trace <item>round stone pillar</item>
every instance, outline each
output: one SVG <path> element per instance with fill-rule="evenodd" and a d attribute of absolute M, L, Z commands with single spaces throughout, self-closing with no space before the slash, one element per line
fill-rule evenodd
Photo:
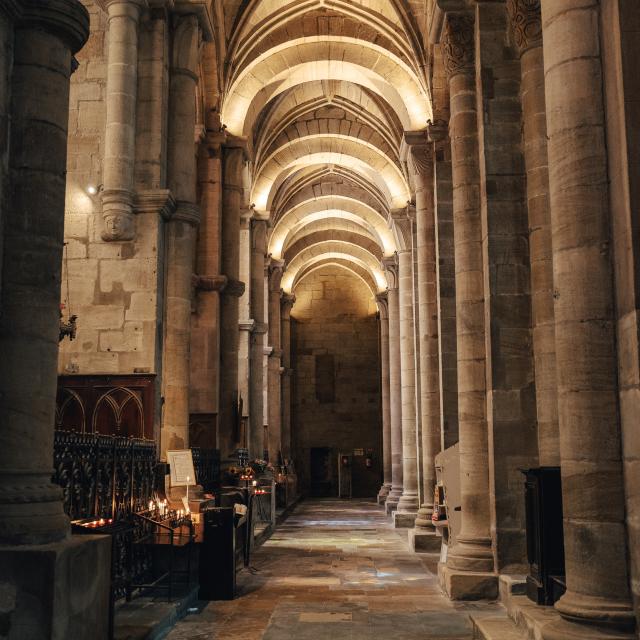
<path fill-rule="evenodd" d="M 282 402 L 281 391 L 282 359 L 281 336 L 281 303 L 283 292 L 280 286 L 283 273 L 284 262 L 272 260 L 269 270 L 268 323 L 268 332 L 271 349 L 268 360 L 268 443 L 269 461 L 274 465 L 278 463 L 278 457 L 281 452 L 281 421 L 282 415 L 281 410 Z"/>
<path fill-rule="evenodd" d="M 507 5 L 515 41 L 519 49 L 521 62 L 521 87 L 524 153 L 527 179 L 527 206 L 530 232 L 529 243 L 531 274 L 532 334 L 536 386 L 538 455 L 540 466 L 558 466 L 560 462 L 554 316 L 552 248 L 550 212 L 544 68 L 540 6 L 539 2 L 530 3 L 525 0 L 508 0 Z"/>
<path fill-rule="evenodd" d="M 389 360 L 389 322 L 388 293 L 385 292 L 376 296 L 379 313 L 380 332 L 381 386 L 383 441 L 383 483 L 377 495 L 378 504 L 384 504 L 392 488 L 391 451 L 391 427 L 390 404 L 390 383 Z"/>
<path fill-rule="evenodd" d="M 461 530 L 454 547 L 449 550 L 447 566 L 451 571 L 490 572 L 494 567 L 490 528 L 488 451 L 486 408 L 486 370 L 483 261 L 480 198 L 480 180 L 475 83 L 474 18 L 467 14 L 447 14 L 444 41 L 445 61 L 450 93 L 450 133 L 452 152 L 452 164 L 457 334 L 461 514 L 462 520 Z"/>
<path fill-rule="evenodd" d="M 192 66 L 197 62 L 200 42 L 200 31 L 197 16 L 187 15 L 179 19 L 175 26 L 173 35 L 174 47 L 170 74 L 168 156 L 168 185 L 176 201 L 176 210 L 167 224 L 167 270 L 164 359 L 163 366 L 163 389 L 164 401 L 161 449 L 163 455 L 167 450 L 189 448 L 189 394 L 191 317 L 197 229 L 200 219 L 200 212 L 196 200 L 197 168 L 195 142 L 197 69 Z"/>
<path fill-rule="evenodd" d="M 138 28 L 141 0 L 108 0 L 106 6 L 108 14 L 107 43 L 108 52 L 106 96 L 106 118 L 102 202 L 104 225 L 102 237 L 106 241 L 122 241 L 134 239 L 135 225 L 133 215 L 133 189 L 135 154 L 137 85 L 138 75 Z"/>
<path fill-rule="evenodd" d="M 418 507 L 417 448 L 416 429 L 415 369 L 413 271 L 413 256 L 411 250 L 399 251 L 399 279 L 400 349 L 402 419 L 402 451 L 403 473 L 403 489 L 394 518 L 395 526 L 413 526 Z M 412 223 L 407 220 L 407 225 Z"/>
<path fill-rule="evenodd" d="M 245 160 L 245 151 L 240 141 L 234 146 L 234 139 L 230 137 L 223 148 L 223 184 L 222 193 L 221 266 L 222 274 L 228 279 L 221 296 L 220 327 L 220 384 L 218 426 L 218 444 L 222 458 L 228 457 L 239 444 L 239 424 L 237 424 L 238 390 L 239 314 L 239 299 L 244 293 L 244 283 L 239 281 L 240 222 L 243 191 L 243 172 Z"/>
<path fill-rule="evenodd" d="M 19 19 L 15 26 L 13 73 L 11 79 L 10 116 L 9 181 L 3 187 L 4 198 L 3 257 L 0 326 L 0 504 L 0 544 L 45 544 L 66 538 L 70 523 L 63 511 L 60 488 L 51 484 L 57 379 L 57 363 L 60 321 L 59 310 L 63 240 L 69 89 L 72 55 L 82 47 L 89 35 L 89 15 L 77 0 L 50 0 L 46 2 L 21 1 Z"/>
<path fill-rule="evenodd" d="M 616 630 L 634 638 L 635 621 L 630 597 L 620 430 L 610 220 L 600 24 L 600 2 L 580 0 L 542 0 L 543 32 L 555 310 L 555 331 L 567 592 L 555 605 L 566 621 L 544 627 L 544 637 L 555 640 L 587 638 L 586 624 L 601 628 L 602 638 L 625 637 Z"/>
<path fill-rule="evenodd" d="M 263 366 L 264 350 L 264 339 L 266 331 L 264 279 L 265 257 L 266 250 L 267 220 L 254 217 L 251 221 L 250 307 L 251 315 L 255 324 L 251 335 L 250 358 L 250 429 L 248 441 L 250 457 L 255 458 L 261 458 L 263 454 L 263 398 L 264 376 Z"/>
<path fill-rule="evenodd" d="M 390 513 L 396 509 L 403 489 L 402 438 L 402 414 L 400 364 L 400 325 L 397 256 L 383 259 L 383 267 L 386 273 L 388 288 L 387 292 L 388 300 L 389 328 L 389 405 L 391 449 L 391 479 L 392 485 L 385 503 L 386 512 Z"/>
<path fill-rule="evenodd" d="M 282 383 L 282 418 L 281 441 L 282 455 L 284 459 L 290 458 L 292 450 L 291 413 L 291 377 L 292 373 L 291 362 L 291 311 L 296 299 L 294 295 L 285 293 L 282 297 L 281 304 L 281 334 L 282 364 L 283 372 L 281 381 Z"/>

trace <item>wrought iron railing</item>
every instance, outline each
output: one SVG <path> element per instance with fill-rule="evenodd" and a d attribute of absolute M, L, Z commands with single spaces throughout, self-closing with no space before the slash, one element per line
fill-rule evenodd
<path fill-rule="evenodd" d="M 220 487 L 220 455 L 219 450 L 193 447 L 191 450 L 192 454 L 197 483 L 202 486 L 205 492 L 210 493 L 216 493 Z"/>

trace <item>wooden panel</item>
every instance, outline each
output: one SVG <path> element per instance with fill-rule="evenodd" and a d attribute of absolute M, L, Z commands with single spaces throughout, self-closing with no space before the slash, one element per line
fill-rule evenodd
<path fill-rule="evenodd" d="M 88 375 L 84 376 L 59 376 L 56 411 L 56 429 L 81 433 L 96 433 L 106 435 L 130 437 L 154 440 L 155 375 L 111 376 Z"/>

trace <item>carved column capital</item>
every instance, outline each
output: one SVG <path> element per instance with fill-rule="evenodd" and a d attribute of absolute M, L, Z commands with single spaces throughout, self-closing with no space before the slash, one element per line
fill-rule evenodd
<path fill-rule="evenodd" d="M 526 51 L 530 49 L 542 46 L 541 0 L 507 0 L 507 9 L 516 44 L 521 55 Z"/>
<path fill-rule="evenodd" d="M 459 74 L 472 74 L 475 70 L 475 52 L 474 19 L 470 13 L 447 13 L 442 43 L 444 51 L 445 70 L 449 79 Z"/>
<path fill-rule="evenodd" d="M 33 0 L 29 0 L 20 4 L 18 18 L 18 27 L 36 27 L 59 37 L 69 48 L 72 54 L 77 53 L 86 42 L 89 36 L 89 14 L 82 4 L 77 0 L 51 0 L 44 2 Z M 8 3 L 10 6 L 15 3 Z"/>
<path fill-rule="evenodd" d="M 203 275 L 193 274 L 192 279 L 192 284 L 196 290 L 211 292 L 222 292 L 226 287 L 229 279 L 223 275 Z"/>
<path fill-rule="evenodd" d="M 268 269 L 269 291 L 274 292 L 280 292 L 281 281 L 284 271 L 284 260 L 279 260 L 271 259 L 270 263 L 267 268 Z"/>
<path fill-rule="evenodd" d="M 388 289 L 397 289 L 399 282 L 398 262 L 397 253 L 392 256 L 384 257 L 381 262 L 382 269 L 384 270 L 387 279 Z"/>
<path fill-rule="evenodd" d="M 388 319 L 388 292 L 384 292 L 376 294 L 376 300 L 380 315 L 382 319 Z"/>
<path fill-rule="evenodd" d="M 284 320 L 288 319 L 292 308 L 295 303 L 296 299 L 295 295 L 287 293 L 283 293 L 281 300 L 281 313 Z"/>
<path fill-rule="evenodd" d="M 240 298 L 244 294 L 245 290 L 245 283 L 241 281 L 232 279 L 228 279 L 227 283 L 222 292 L 224 296 Z"/>
<path fill-rule="evenodd" d="M 428 175 L 433 169 L 433 144 L 420 144 L 418 145 L 412 145 L 409 147 L 408 160 L 408 166 L 411 173 L 417 177 Z"/>

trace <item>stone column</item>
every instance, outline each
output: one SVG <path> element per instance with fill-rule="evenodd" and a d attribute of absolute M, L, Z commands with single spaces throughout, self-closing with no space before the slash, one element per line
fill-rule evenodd
<path fill-rule="evenodd" d="M 509 0 L 507 4 L 514 36 L 520 54 L 521 70 L 521 96 L 523 123 L 523 143 L 527 180 L 527 202 L 529 225 L 529 242 L 531 273 L 532 326 L 536 389 L 538 454 L 540 466 L 558 466 L 560 462 L 556 376 L 552 254 L 547 143 L 546 113 L 540 3 L 533 3 L 522 0 Z"/>
<path fill-rule="evenodd" d="M 391 426 L 390 403 L 390 382 L 389 359 L 389 319 L 388 292 L 376 295 L 377 304 L 379 310 L 380 332 L 381 385 L 382 407 L 383 445 L 383 483 L 377 496 L 378 504 L 384 504 L 392 488 L 391 451 Z"/>
<path fill-rule="evenodd" d="M 250 349 L 250 402 L 249 449 L 251 458 L 263 458 L 263 416 L 264 412 L 263 399 L 264 375 L 263 376 L 264 341 L 267 325 L 265 321 L 264 288 L 264 276 L 267 227 L 268 223 L 266 219 L 253 217 L 252 221 L 251 236 L 250 299 L 251 313 L 254 323 Z"/>
<path fill-rule="evenodd" d="M 441 545 L 441 537 L 437 536 L 432 521 L 435 480 L 435 455 L 440 451 L 441 435 L 438 318 L 436 271 L 436 237 L 432 145 L 426 143 L 426 134 L 420 131 L 410 148 L 409 164 L 416 193 L 417 280 L 418 286 L 420 355 L 420 368 L 422 471 L 422 503 L 418 511 L 414 529 L 410 532 L 409 541 L 415 551 L 437 551 Z"/>
<path fill-rule="evenodd" d="M 453 180 L 457 339 L 461 512 L 462 520 L 461 530 L 454 547 L 449 550 L 446 565 L 439 567 L 443 587 L 452 598 L 497 596 L 497 580 L 490 575 L 494 566 L 490 527 L 488 452 L 487 433 L 485 369 L 486 365 L 482 231 L 479 191 L 480 181 L 475 82 L 474 18 L 467 14 L 447 14 L 444 41 L 451 108 L 450 130 Z"/>
<path fill-rule="evenodd" d="M 141 8 L 145 4 L 144 0 L 108 0 L 106 4 L 108 15 L 107 45 L 108 51 L 106 97 L 106 129 L 104 143 L 104 160 L 102 202 L 104 225 L 102 237 L 106 241 L 124 241 L 133 239 L 135 234 L 135 222 L 133 216 L 133 202 L 136 125 L 136 111 L 138 68 L 138 26 Z"/>
<path fill-rule="evenodd" d="M 402 436 L 403 489 L 394 518 L 394 527 L 413 527 L 416 517 L 419 504 L 418 495 L 416 421 L 414 332 L 413 252 L 405 249 L 398 252 L 399 272 L 400 359 L 401 371 Z M 403 229 L 399 232 L 404 236 L 405 246 L 411 247 L 412 237 L 411 226 L 414 222 L 407 217 L 394 219 L 394 224 Z"/>
<path fill-rule="evenodd" d="M 222 273 L 228 280 L 221 297 L 220 330 L 221 339 L 220 348 L 220 383 L 218 433 L 218 444 L 223 459 L 231 454 L 238 445 L 237 418 L 238 392 L 239 313 L 239 299 L 244 292 L 244 283 L 239 281 L 240 220 L 243 194 L 243 171 L 245 160 L 245 151 L 241 141 L 230 137 L 223 148 L 223 176 L 221 244 L 222 250 L 221 261 Z"/>
<path fill-rule="evenodd" d="M 282 297 L 281 306 L 281 336 L 282 360 L 283 375 L 282 376 L 282 424 L 281 437 L 282 455 L 285 460 L 291 457 L 293 448 L 292 443 L 291 420 L 291 381 L 292 373 L 291 350 L 291 311 L 296 299 L 294 295 L 285 293 Z"/>
<path fill-rule="evenodd" d="M 458 406 L 456 312 L 455 269 L 453 227 L 453 204 L 451 166 L 451 143 L 448 137 L 448 122 L 438 121 L 427 126 L 429 138 L 434 144 L 434 189 L 435 193 L 434 204 L 436 228 L 436 255 L 439 355 L 441 426 L 441 450 L 447 449 L 458 442 Z"/>
<path fill-rule="evenodd" d="M 200 32 L 197 16 L 187 14 L 176 22 L 173 34 L 174 47 L 170 72 L 168 155 L 168 184 L 176 203 L 176 209 L 166 227 L 167 239 L 165 334 L 163 366 L 163 393 L 164 399 L 161 450 L 163 456 L 167 450 L 188 448 L 189 444 L 189 395 L 191 318 L 197 230 L 200 218 L 196 192 L 197 178 L 196 148 L 195 144 L 197 67 Z"/>
<path fill-rule="evenodd" d="M 402 442 L 402 414 L 400 364 L 400 339 L 399 294 L 398 288 L 399 282 L 397 256 L 383 259 L 382 265 L 386 274 L 388 286 L 387 294 L 388 298 L 389 330 L 389 403 L 391 455 L 391 477 L 392 486 L 385 502 L 385 509 L 387 514 L 392 513 L 396 508 L 403 489 Z"/>
<path fill-rule="evenodd" d="M 3 4 L 1 11 L 16 21 L 8 24 L 5 54 L 12 63 L 10 79 L 9 117 L 2 127 L 9 143 L 7 180 L 1 185 L 3 213 L 0 330 L 0 580 L 2 587 L 2 636 L 14 638 L 107 637 L 111 542 L 104 536 L 69 536 L 69 520 L 64 513 L 60 488 L 51 484 L 57 379 L 57 362 L 60 324 L 59 311 L 65 201 L 65 174 L 69 109 L 69 83 L 73 56 L 85 43 L 89 34 L 89 15 L 77 0 L 50 0 L 46 3 L 34 0 Z M 64 633 L 60 631 L 60 617 L 64 615 Z"/>
<path fill-rule="evenodd" d="M 241 215 L 240 228 L 240 249 L 239 253 L 240 267 L 239 276 L 241 281 L 245 283 L 245 289 L 239 301 L 239 339 L 238 362 L 238 392 L 240 413 L 238 417 L 239 421 L 238 441 L 240 446 L 244 448 L 249 448 L 250 427 L 249 426 L 252 409 L 250 400 L 251 392 L 251 345 L 255 322 L 251 316 L 251 222 L 253 214 L 253 210 L 249 208 L 244 208 Z"/>
<path fill-rule="evenodd" d="M 599 2 L 542 0 L 542 11 L 550 191 L 555 311 L 555 334 L 564 520 L 564 533 L 567 591 L 555 607 L 567 619 L 544 627 L 544 638 L 553 640 L 585 638 L 590 630 L 583 625 L 602 627 L 602 637 L 635 637 L 627 564 L 624 495 L 621 454 L 608 185 L 604 106 Z"/>
<path fill-rule="evenodd" d="M 282 356 L 281 339 L 281 300 L 283 292 L 280 286 L 283 273 L 284 262 L 272 260 L 269 269 L 268 328 L 269 341 L 272 349 L 268 362 L 268 441 L 269 461 L 275 465 L 278 461 L 278 456 L 281 452 L 281 373 L 281 360 Z"/>
<path fill-rule="evenodd" d="M 11 76 L 9 170 L 9 184 L 2 186 L 5 206 L 0 325 L 0 512 L 0 544 L 43 544 L 66 538 L 70 523 L 63 512 L 60 488 L 51 484 L 58 351 L 60 286 L 62 262 L 69 89 L 72 55 L 82 47 L 89 34 L 89 18 L 83 6 L 74 0 L 55 0 L 45 5 L 34 1 L 20 3 L 21 19 L 15 30 L 13 71 Z"/>

